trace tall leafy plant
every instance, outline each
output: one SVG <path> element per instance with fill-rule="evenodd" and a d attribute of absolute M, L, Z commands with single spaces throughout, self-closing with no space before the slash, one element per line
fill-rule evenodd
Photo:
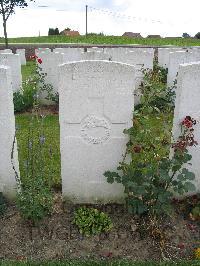
<path fill-rule="evenodd" d="M 29 126 L 29 130 L 27 140 L 26 151 L 26 160 L 24 161 L 24 165 L 25 171 L 23 171 L 23 176 L 19 176 L 15 168 L 13 157 L 16 138 L 14 138 L 13 147 L 11 156 L 13 167 L 15 171 L 16 182 L 18 186 L 17 205 L 21 215 L 29 224 L 34 226 L 38 224 L 45 216 L 51 213 L 53 201 L 53 194 L 51 189 L 52 185 L 52 170 L 51 165 L 47 168 L 45 164 L 45 158 L 46 154 L 45 149 L 46 138 L 44 134 L 44 122 L 45 116 L 41 114 L 40 105 L 37 97 L 35 97 L 34 106 L 31 117 Z M 52 157 L 52 151 L 50 146 L 49 149 L 49 156 Z M 44 178 L 48 176 L 48 179 Z"/>
<path fill-rule="evenodd" d="M 123 132 L 129 136 L 129 140 L 123 161 L 119 163 L 118 171 L 108 171 L 104 174 L 109 183 L 121 183 L 124 187 L 128 209 L 132 213 L 142 215 L 146 213 L 154 217 L 171 211 L 171 200 L 175 192 L 181 195 L 187 192 L 195 190 L 195 186 L 192 182 L 195 178 L 195 174 L 191 172 L 184 166 L 188 164 L 192 157 L 188 152 L 188 148 L 197 144 L 194 138 L 194 128 L 196 121 L 189 116 L 184 118 L 180 125 L 181 129 L 181 133 L 177 141 L 171 142 L 172 137 L 171 135 L 173 111 L 173 94 L 170 95 L 167 87 L 160 76 L 161 72 L 154 69 L 154 71 L 145 71 L 145 80 L 141 89 L 143 94 L 141 99 L 141 103 L 137 110 L 134 112 L 133 127 Z M 170 149 L 173 155 L 169 155 Z"/>

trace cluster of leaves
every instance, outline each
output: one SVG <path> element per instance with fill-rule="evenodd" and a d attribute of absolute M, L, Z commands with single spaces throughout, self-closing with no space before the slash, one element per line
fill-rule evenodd
<path fill-rule="evenodd" d="M 140 109 L 144 109 L 145 106 L 155 109 L 157 108 L 158 111 L 163 111 L 169 108 L 171 109 L 174 105 L 175 92 L 174 92 L 173 88 L 168 88 L 166 83 L 167 81 L 167 70 L 163 68 L 158 66 L 155 62 L 153 70 L 149 69 L 144 69 L 143 72 L 143 81 L 140 87 L 141 94 L 143 95 L 141 98 L 140 103 L 136 108 L 136 110 Z"/>
<path fill-rule="evenodd" d="M 52 183 L 51 173 L 52 173 L 50 165 L 48 169 L 48 173 L 46 173 L 47 169 L 45 166 L 45 158 L 46 154 L 45 152 L 44 145 L 46 140 L 43 132 L 44 116 L 39 114 L 39 105 L 35 101 L 33 112 L 30 123 L 29 128 L 29 132 L 27 142 L 25 167 L 24 175 L 19 178 L 17 171 L 15 171 L 16 180 L 18 185 L 17 205 L 22 217 L 28 222 L 32 225 L 37 225 L 39 221 L 43 219 L 47 215 L 51 213 L 53 202 L 53 194 L 51 190 Z M 36 128 L 34 121 L 36 118 L 38 122 L 38 126 Z M 53 156 L 51 150 L 49 150 L 49 156 Z M 49 176 L 48 180 L 44 177 Z M 13 160 L 13 153 L 11 157 Z M 15 167 L 13 162 L 13 166 L 15 170 Z M 14 149 L 14 143 L 13 144 L 13 151 Z M 34 137 L 37 135 L 37 138 Z"/>
<path fill-rule="evenodd" d="M 186 205 L 187 210 L 189 210 L 189 215 L 191 219 L 191 220 L 196 221 L 200 221 L 200 194 L 196 194 L 198 195 L 194 195 L 190 198 L 188 198 L 185 205 Z"/>
<path fill-rule="evenodd" d="M 200 220 L 200 203 L 192 209 L 191 215 L 194 220 Z"/>
<path fill-rule="evenodd" d="M 6 200 L 5 197 L 4 197 L 2 192 L 0 192 L 0 216 L 4 214 L 7 208 Z"/>
<path fill-rule="evenodd" d="M 17 202 L 17 206 L 24 220 L 28 222 L 32 225 L 34 226 L 38 224 L 38 222 L 51 213 L 52 209 L 53 200 L 53 196 L 51 192 L 50 187 L 46 183 L 43 176 L 37 176 L 31 181 L 25 183 L 23 182 L 21 187 L 21 191 L 18 193 Z"/>
<path fill-rule="evenodd" d="M 75 212 L 73 223 L 77 225 L 79 229 L 80 233 L 86 236 L 94 235 L 99 234 L 102 232 L 106 232 L 112 229 L 113 225 L 111 220 L 108 216 L 107 214 L 96 209 L 92 208 L 80 207 L 82 208 L 77 209 Z"/>
<path fill-rule="evenodd" d="M 169 89 L 163 83 L 163 77 L 160 71 L 145 70 L 145 80 L 142 89 L 143 94 L 141 98 L 141 104 L 134 113 L 133 127 L 123 132 L 129 136 L 126 153 L 122 162 L 120 162 L 116 172 L 107 171 L 104 175 L 109 183 L 115 182 L 120 183 L 125 187 L 124 191 L 126 195 L 126 200 L 129 212 L 140 215 L 149 214 L 154 217 L 158 217 L 162 214 L 167 214 L 172 210 L 171 199 L 176 192 L 181 195 L 187 192 L 196 190 L 192 182 L 195 178 L 194 174 L 184 167 L 192 158 L 187 149 L 189 147 L 197 144 L 194 139 L 193 128 L 196 122 L 189 117 L 186 117 L 181 124 L 181 134 L 177 142 L 171 143 L 172 118 L 173 116 L 173 94 L 169 94 Z"/>
<path fill-rule="evenodd" d="M 31 57 L 34 61 L 36 58 L 39 64 L 36 65 L 36 69 L 34 73 L 27 79 L 23 82 L 22 87 L 20 91 L 14 93 L 13 96 L 14 108 L 15 112 L 23 112 L 32 108 L 33 108 L 34 102 L 40 98 L 43 93 L 45 99 L 53 102 L 58 105 L 59 103 L 59 98 L 58 93 L 54 93 L 53 86 L 50 84 L 46 83 L 45 77 L 46 79 L 47 74 L 42 72 L 42 68 L 38 65 L 43 63 L 41 59 L 36 57 L 36 56 Z"/>
<path fill-rule="evenodd" d="M 14 107 L 14 111 L 17 112 L 23 112 L 33 107 L 36 95 L 37 95 L 37 87 L 34 85 L 36 85 L 33 79 L 30 77 L 25 81 L 23 82 L 22 87 L 20 91 L 14 92 L 13 97 Z"/>

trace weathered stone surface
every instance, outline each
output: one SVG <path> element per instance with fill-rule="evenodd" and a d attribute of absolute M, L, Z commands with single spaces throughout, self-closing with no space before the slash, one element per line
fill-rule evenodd
<path fill-rule="evenodd" d="M 14 114 L 13 97 L 11 81 L 11 72 L 10 68 L 4 66 L 0 66 L 0 152 L 0 189 L 7 197 L 11 199 L 15 197 L 16 191 L 16 186 L 15 175 L 12 167 L 11 160 L 11 155 L 13 144 L 15 132 L 15 119 Z M 18 165 L 17 148 L 15 144 L 14 160 L 13 160 L 17 171 L 19 170 Z"/>
<path fill-rule="evenodd" d="M 26 65 L 26 58 L 25 53 L 25 49 L 17 49 L 16 52 L 16 54 L 19 54 L 21 63 L 21 65 Z"/>
<path fill-rule="evenodd" d="M 174 81 L 177 77 L 179 66 L 181 64 L 193 62 L 196 62 L 200 60 L 200 53 L 195 52 L 190 50 L 191 51 L 179 51 L 171 53 L 169 53 L 168 73 L 167 79 L 167 83 L 169 87 L 173 86 Z"/>
<path fill-rule="evenodd" d="M 180 124 L 186 116 L 190 116 L 197 120 L 197 124 L 194 127 L 194 133 L 195 139 L 198 143 L 198 147 L 189 147 L 189 151 L 192 156 L 192 160 L 190 162 L 193 164 L 184 166 L 194 172 L 196 176 L 196 180 L 195 182 L 199 192 L 200 190 L 200 169 L 199 165 L 200 159 L 200 104 L 199 106 L 200 98 L 200 62 L 195 62 L 197 63 L 181 64 L 179 68 L 177 84 L 177 93 L 176 97 L 174 117 L 173 126 L 173 133 L 175 140 L 179 137 L 181 130 Z"/>
<path fill-rule="evenodd" d="M 12 84 L 13 92 L 19 91 L 21 88 L 22 84 L 22 80 L 21 67 L 20 56 L 15 54 L 9 54 L 4 53 L 0 54 L 0 65 L 2 65 L 7 66 L 11 68 Z"/>
<path fill-rule="evenodd" d="M 177 47 L 178 48 L 174 47 L 170 47 L 172 48 L 158 48 L 158 62 L 159 66 L 163 67 L 164 68 L 168 68 L 169 62 L 169 53 L 174 52 L 183 51 L 183 48 L 179 47 L 181 48 Z"/>
<path fill-rule="evenodd" d="M 65 62 L 69 62 L 82 60 L 81 59 L 81 55 L 84 51 L 84 49 L 82 48 L 57 48 L 53 50 L 55 51 L 54 52 L 64 53 L 65 57 Z"/>
<path fill-rule="evenodd" d="M 63 196 L 71 201 L 81 203 L 86 202 L 91 203 L 115 201 L 116 202 L 121 201 L 123 197 L 123 187 L 117 184 L 113 185 L 108 184 L 103 174 L 107 170 L 116 170 L 118 164 L 122 159 L 122 155 L 126 150 L 127 137 L 123 134 L 123 130 L 132 126 L 132 112 L 134 108 L 134 97 L 133 97 L 135 82 L 135 67 L 128 65 L 114 62 L 104 61 L 82 61 L 73 63 L 63 64 L 60 68 L 60 85 L 59 89 L 60 97 L 61 157 L 62 179 Z"/>
<path fill-rule="evenodd" d="M 35 55 L 39 56 L 37 55 L 42 52 L 47 53 L 51 53 L 51 49 L 49 48 L 38 48 L 36 49 L 35 50 Z"/>
<path fill-rule="evenodd" d="M 10 49 L 3 49 L 5 50 L 0 50 L 0 53 L 11 53 L 12 55 L 12 50 Z"/>

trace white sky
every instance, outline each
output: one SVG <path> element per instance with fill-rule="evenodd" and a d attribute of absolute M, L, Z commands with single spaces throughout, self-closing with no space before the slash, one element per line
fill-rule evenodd
<path fill-rule="evenodd" d="M 74 30 L 78 30 L 81 34 L 85 34 L 85 5 L 89 5 L 88 14 L 88 32 L 102 32 L 108 35 L 122 35 L 125 31 L 140 32 L 144 37 L 149 34 L 159 34 L 162 36 L 182 36 L 183 31 L 193 35 L 200 31 L 200 17 L 199 13 L 200 7 L 200 0 L 192 0 L 188 1 L 184 0 L 101 0 L 36 0 L 35 3 L 31 3 L 27 9 L 17 9 L 15 14 L 10 17 L 8 24 L 8 33 L 9 37 L 33 36 L 39 36 L 39 30 L 41 35 L 47 35 L 49 27 L 58 27 L 60 31 L 68 27 Z M 109 12 L 92 11 L 90 7 L 106 10 L 110 12 L 115 12 L 113 17 Z M 0 36 L 3 36 L 2 22 L 0 28 Z M 49 6 L 43 8 L 38 6 Z"/>

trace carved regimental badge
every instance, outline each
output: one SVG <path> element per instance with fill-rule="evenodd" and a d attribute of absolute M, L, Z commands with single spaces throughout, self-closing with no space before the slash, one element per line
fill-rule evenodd
<path fill-rule="evenodd" d="M 81 123 L 81 135 L 86 142 L 93 144 L 99 144 L 103 143 L 107 140 L 109 139 L 111 130 L 110 123 L 103 117 L 97 117 L 93 115 L 89 116 L 87 116 Z"/>

